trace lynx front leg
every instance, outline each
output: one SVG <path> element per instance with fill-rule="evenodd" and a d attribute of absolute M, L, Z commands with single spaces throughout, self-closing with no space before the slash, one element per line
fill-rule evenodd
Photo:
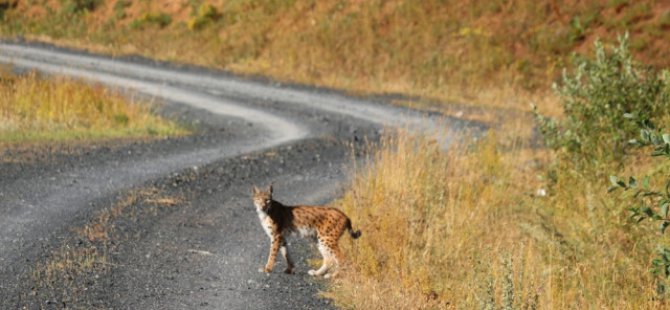
<path fill-rule="evenodd" d="M 273 236 L 269 255 L 268 260 L 264 268 L 260 270 L 259 271 L 267 273 L 270 273 L 275 265 L 277 253 L 278 253 L 283 240 L 280 234 L 275 236 Z"/>
<path fill-rule="evenodd" d="M 292 274 L 293 272 L 294 265 L 292 261 L 286 245 L 286 244 L 285 240 L 280 247 L 280 251 L 282 255 L 286 261 L 287 265 L 287 267 L 284 272 L 288 274 Z"/>

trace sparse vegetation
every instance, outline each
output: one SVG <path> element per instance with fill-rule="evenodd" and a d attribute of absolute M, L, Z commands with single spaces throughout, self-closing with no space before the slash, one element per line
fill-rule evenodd
<path fill-rule="evenodd" d="M 162 190 L 155 188 L 145 188 L 131 191 L 127 193 L 113 205 L 98 212 L 90 221 L 82 227 L 75 229 L 72 237 L 64 241 L 61 247 L 55 250 L 43 261 L 38 262 L 33 271 L 33 281 L 32 293 L 26 297 L 26 301 L 35 300 L 39 306 L 45 307 L 45 303 L 57 304 L 65 308 L 73 307 L 78 308 L 83 307 L 86 303 L 80 300 L 86 292 L 97 280 L 102 275 L 110 272 L 112 268 L 117 267 L 111 253 L 116 251 L 120 242 L 126 240 L 128 236 L 116 233 L 116 225 L 120 222 L 137 221 L 139 217 L 154 216 L 163 209 L 169 208 L 184 204 L 184 197 L 177 195 L 168 195 Z"/>
<path fill-rule="evenodd" d="M 187 130 L 171 122 L 151 114 L 150 106 L 145 103 L 129 102 L 128 98 L 104 88 L 62 78 L 43 78 L 34 73 L 18 76 L 5 72 L 0 80 L 0 146 L 17 143 L 103 139 L 134 137 L 139 138 L 187 134 Z"/>

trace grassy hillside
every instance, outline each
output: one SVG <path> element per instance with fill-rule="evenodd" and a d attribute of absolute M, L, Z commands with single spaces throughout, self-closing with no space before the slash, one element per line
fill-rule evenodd
<path fill-rule="evenodd" d="M 219 67 L 241 73 L 266 75 L 282 80 L 329 86 L 363 92 L 399 92 L 450 100 L 519 106 L 525 109 L 528 105 L 515 103 L 514 93 L 543 90 L 557 76 L 573 52 L 582 53 L 590 49 L 594 38 L 612 39 L 616 35 L 630 30 L 633 39 L 632 46 L 641 61 L 660 67 L 667 66 L 670 62 L 666 52 L 670 46 L 670 3 L 652 0 L 562 1 L 504 0 L 428 1 L 299 1 L 273 1 L 241 0 L 227 1 L 193 0 L 170 1 L 86 0 L 8 0 L 3 7 L 0 34 L 6 37 L 21 36 L 117 54 L 135 53 L 172 61 Z"/>

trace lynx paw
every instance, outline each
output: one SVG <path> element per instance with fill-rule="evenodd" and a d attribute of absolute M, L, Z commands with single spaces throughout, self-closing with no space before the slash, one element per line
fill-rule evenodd
<path fill-rule="evenodd" d="M 315 276 L 317 275 L 317 271 L 315 270 L 309 270 L 308 273 L 310 276 Z"/>
<path fill-rule="evenodd" d="M 288 268 L 284 270 L 284 273 L 288 274 L 292 274 L 294 273 L 293 268 Z"/>
<path fill-rule="evenodd" d="M 272 272 L 272 268 L 264 267 L 263 268 L 259 268 L 258 271 L 264 273 L 270 273 Z"/>

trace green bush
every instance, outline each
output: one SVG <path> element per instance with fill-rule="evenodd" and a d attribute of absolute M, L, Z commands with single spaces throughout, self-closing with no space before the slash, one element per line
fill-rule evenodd
<path fill-rule="evenodd" d="M 134 29 L 144 28 L 146 25 L 156 25 L 161 28 L 168 26 L 172 22 L 172 18 L 170 15 L 163 13 L 146 13 L 138 19 L 133 21 L 130 26 Z"/>
<path fill-rule="evenodd" d="M 640 181 L 633 177 L 629 177 L 627 181 L 611 175 L 609 180 L 612 184 L 611 191 L 621 188 L 629 194 L 631 218 L 638 223 L 647 220 L 658 225 L 660 234 L 664 234 L 670 225 L 670 179 L 665 180 L 665 188 L 650 187 L 650 176 L 647 176 Z M 648 146 L 653 146 L 652 156 L 663 156 L 670 160 L 670 134 L 661 134 L 649 120 L 643 120 L 637 122 L 640 127 L 640 138 L 631 141 L 633 145 Z M 656 291 L 659 296 L 664 299 L 668 297 L 670 285 L 670 248 L 659 239 L 657 256 L 652 262 L 651 271 L 657 279 L 657 286 Z M 626 117 L 633 118 L 631 113 Z"/>
<path fill-rule="evenodd" d="M 215 22 L 221 18 L 221 14 L 215 7 L 210 4 L 202 4 L 198 9 L 194 17 L 188 21 L 187 26 L 190 30 L 199 30 L 203 28 L 207 25 L 211 23 Z"/>
<path fill-rule="evenodd" d="M 553 86 L 559 96 L 565 114 L 563 119 L 558 120 L 545 117 L 536 112 L 539 128 L 545 139 L 547 145 L 557 150 L 573 163 L 581 167 L 598 167 L 603 164 L 620 163 L 629 147 L 627 141 L 637 136 L 639 128 L 634 122 L 626 121 L 623 115 L 634 113 L 640 119 L 654 120 L 658 115 L 667 115 L 670 103 L 668 81 L 650 67 L 644 66 L 634 61 L 629 51 L 628 35 L 620 36 L 618 46 L 607 49 L 597 40 L 595 44 L 595 59 L 577 58 L 573 72 L 564 71 L 562 82 Z"/>
<path fill-rule="evenodd" d="M 126 17 L 127 16 L 125 10 L 133 3 L 129 0 L 120 0 L 115 3 L 113 8 L 114 14 L 114 18 L 118 19 L 122 19 Z"/>
<path fill-rule="evenodd" d="M 63 8 L 64 12 L 71 14 L 74 14 L 87 11 L 91 11 L 95 10 L 98 5 L 100 4 L 100 0 L 62 0 Z"/>

